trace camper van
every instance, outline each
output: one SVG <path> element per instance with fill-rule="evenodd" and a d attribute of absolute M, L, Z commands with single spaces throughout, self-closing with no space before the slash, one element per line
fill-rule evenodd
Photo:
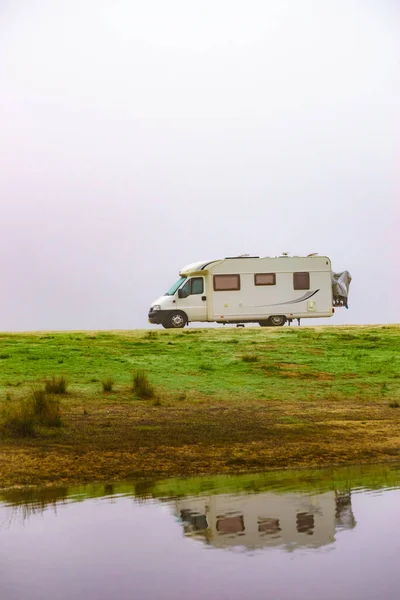
<path fill-rule="evenodd" d="M 347 306 L 348 289 L 351 278 L 349 272 L 333 273 L 330 258 L 316 254 L 305 256 L 290 256 L 285 254 L 278 257 L 254 257 L 246 255 L 190 264 L 181 269 L 179 278 L 169 290 L 152 304 L 148 316 L 150 324 L 160 324 L 166 328 L 182 328 L 190 322 L 244 323 L 258 323 L 262 326 L 282 326 L 287 323 L 305 318 L 332 317 L 336 306 Z"/>

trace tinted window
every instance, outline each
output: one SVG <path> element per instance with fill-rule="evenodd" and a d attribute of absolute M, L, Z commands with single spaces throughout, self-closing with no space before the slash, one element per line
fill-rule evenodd
<path fill-rule="evenodd" d="M 191 280 L 188 280 L 184 286 L 180 289 L 179 293 L 181 298 L 185 298 L 189 296 L 190 294 Z"/>
<path fill-rule="evenodd" d="M 194 294 L 203 294 L 204 288 L 203 282 L 203 278 L 199 277 L 200 278 L 195 278 L 191 279 L 191 293 Z"/>
<path fill-rule="evenodd" d="M 307 272 L 299 272 L 293 274 L 293 281 L 294 289 L 297 290 L 306 290 L 310 289 L 310 274 Z"/>
<path fill-rule="evenodd" d="M 214 291 L 227 291 L 240 290 L 240 276 L 235 274 L 230 274 L 228 275 L 215 275 L 213 280 L 214 286 Z"/>

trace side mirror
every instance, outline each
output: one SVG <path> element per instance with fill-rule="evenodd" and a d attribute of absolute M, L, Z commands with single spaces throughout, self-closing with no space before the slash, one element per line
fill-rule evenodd
<path fill-rule="evenodd" d="M 182 289 L 179 289 L 178 292 L 178 298 L 183 298 L 183 296 Z"/>

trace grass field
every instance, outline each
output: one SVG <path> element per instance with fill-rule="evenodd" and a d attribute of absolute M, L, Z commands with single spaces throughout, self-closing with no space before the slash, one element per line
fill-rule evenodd
<path fill-rule="evenodd" d="M 168 331 L 8 334 L 0 334 L 0 486 L 78 483 L 89 481 L 113 481 L 152 476 L 160 477 L 220 473 L 235 473 L 283 468 L 400 460 L 400 326 L 350 327 L 290 327 L 282 328 L 223 328 Z M 21 431 L 10 426 L 10 415 L 21 417 L 21 411 L 34 392 L 47 387 L 52 421 L 33 416 L 31 429 Z M 66 393 L 55 394 L 51 384 L 59 382 L 63 377 L 67 384 Z M 141 376 L 148 394 L 140 387 Z M 134 375 L 139 382 L 133 391 Z"/>

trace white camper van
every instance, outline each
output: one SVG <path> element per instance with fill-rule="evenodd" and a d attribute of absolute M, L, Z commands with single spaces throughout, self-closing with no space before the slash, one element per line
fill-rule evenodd
<path fill-rule="evenodd" d="M 337 274 L 332 273 L 330 258 L 325 256 L 311 255 L 303 257 L 283 255 L 278 257 L 259 257 L 243 256 L 193 263 L 181 269 L 179 279 L 168 291 L 151 305 L 148 317 L 150 323 L 162 325 L 166 328 L 181 328 L 190 322 L 210 322 L 243 324 L 255 322 L 263 326 L 281 326 L 295 319 L 323 317 L 331 317 L 335 311 L 334 306 L 347 306 L 348 289 L 351 278 L 348 272 Z"/>

